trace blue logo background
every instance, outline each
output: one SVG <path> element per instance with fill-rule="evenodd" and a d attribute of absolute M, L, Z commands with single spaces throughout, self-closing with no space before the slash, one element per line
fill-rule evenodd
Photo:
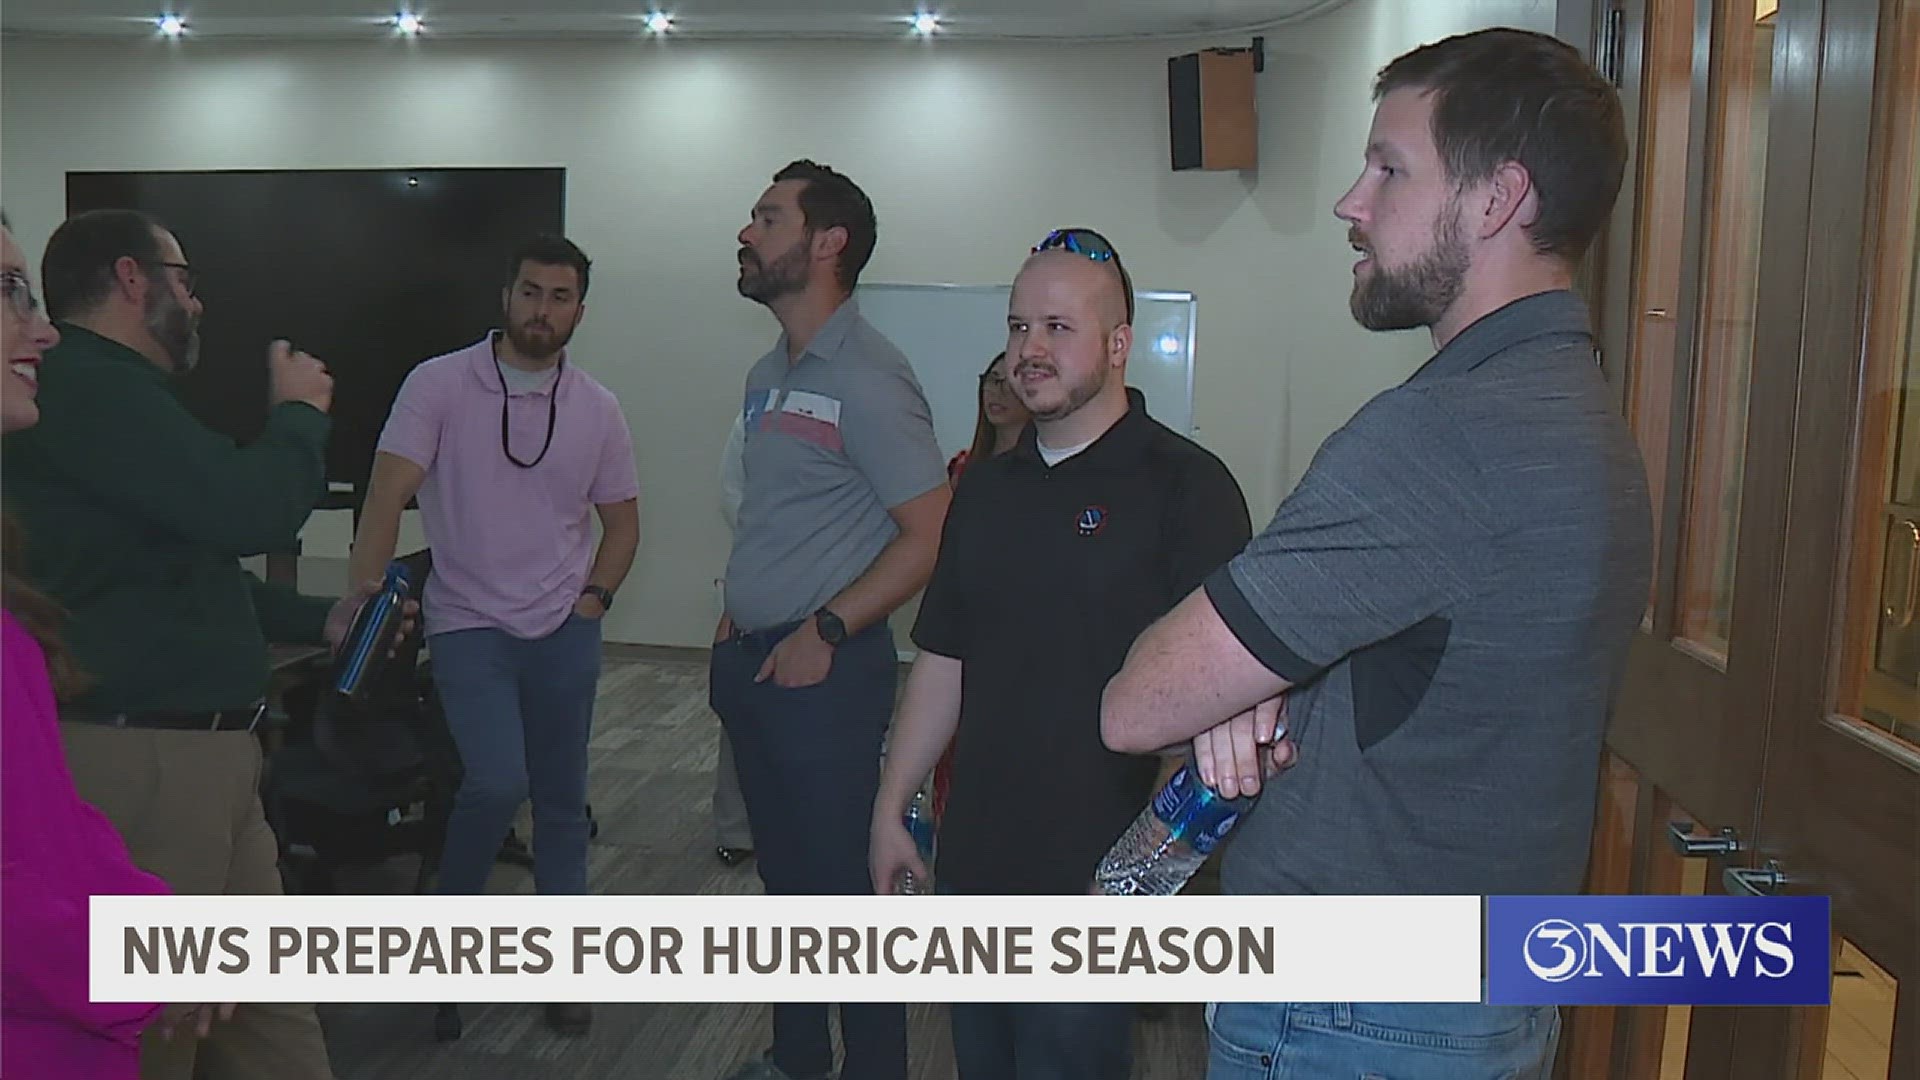
<path fill-rule="evenodd" d="M 1736 1005 L 1828 1005 L 1831 997 L 1830 904 L 1828 897 L 1636 896 L 1506 896 L 1487 898 L 1487 992 L 1489 1004 Z"/>

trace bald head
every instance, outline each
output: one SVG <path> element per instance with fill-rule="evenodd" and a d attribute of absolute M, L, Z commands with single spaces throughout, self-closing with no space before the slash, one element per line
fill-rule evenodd
<path fill-rule="evenodd" d="M 1101 330 L 1109 332 L 1129 322 L 1127 286 L 1115 265 L 1109 261 L 1097 261 L 1070 251 L 1054 249 L 1031 255 L 1023 265 L 1014 287 L 1017 297 L 1023 280 L 1031 286 L 1029 291 L 1046 297 L 1056 305 L 1071 304 L 1083 318 L 1090 315 L 1097 320 Z"/>

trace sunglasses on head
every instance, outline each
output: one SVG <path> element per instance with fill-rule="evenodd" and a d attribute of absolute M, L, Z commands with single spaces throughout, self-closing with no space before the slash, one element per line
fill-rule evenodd
<path fill-rule="evenodd" d="M 1031 250 L 1035 254 L 1051 250 L 1065 250 L 1098 262 L 1109 263 L 1118 271 L 1126 301 L 1126 320 L 1130 325 L 1135 315 L 1135 300 L 1130 276 L 1119 260 L 1116 251 L 1105 238 L 1089 229 L 1070 228 L 1054 230 Z"/>
<path fill-rule="evenodd" d="M 1114 249 L 1106 239 L 1093 231 L 1084 229 L 1059 229 L 1049 233 L 1046 238 L 1032 248 L 1032 252 L 1036 254 L 1044 251 L 1060 249 L 1075 253 L 1096 261 L 1112 261 L 1116 256 Z"/>

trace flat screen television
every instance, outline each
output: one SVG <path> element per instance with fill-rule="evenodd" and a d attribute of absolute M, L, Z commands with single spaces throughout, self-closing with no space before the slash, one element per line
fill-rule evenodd
<path fill-rule="evenodd" d="M 565 171 L 558 168 L 425 168 L 419 169 L 123 172 L 72 172 L 67 175 L 68 212 L 127 207 L 152 213 L 180 239 L 205 308 L 199 366 L 183 379 L 183 398 L 204 423 L 244 444 L 258 437 L 267 415 L 266 351 L 269 341 L 282 336 L 326 362 L 336 379 L 327 479 L 364 488 L 381 428 L 404 377 L 420 361 L 474 342 L 498 323 L 511 249 L 533 233 L 564 231 Z"/>

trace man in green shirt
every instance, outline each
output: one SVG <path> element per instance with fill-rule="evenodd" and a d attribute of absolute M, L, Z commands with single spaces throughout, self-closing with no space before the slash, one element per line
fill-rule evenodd
<path fill-rule="evenodd" d="M 193 273 L 176 238 L 144 214 L 115 210 L 77 215 L 54 233 L 43 258 L 48 311 L 60 326 L 62 342 L 46 354 L 39 385 L 40 426 L 8 436 L 1 457 L 6 505 L 25 528 L 31 578 L 70 613 L 64 632 L 90 686 L 62 708 L 63 736 L 77 788 L 120 829 L 136 862 L 183 894 L 278 894 L 278 847 L 257 799 L 262 754 L 252 731 L 264 707 L 270 643 L 338 644 L 364 591 L 335 603 L 262 582 L 239 566 L 242 558 L 290 548 L 322 491 L 333 380 L 319 361 L 277 341 L 269 350 L 271 413 L 261 438 L 244 449 L 196 421 L 178 398 L 174 378 L 194 364 L 201 304 L 194 294 Z M 245 1004 L 203 1040 L 150 1034 L 142 1047 L 143 1080 L 191 1080 L 247 1077 L 324 1080 L 332 1075 L 317 1018 L 311 1005 Z"/>

